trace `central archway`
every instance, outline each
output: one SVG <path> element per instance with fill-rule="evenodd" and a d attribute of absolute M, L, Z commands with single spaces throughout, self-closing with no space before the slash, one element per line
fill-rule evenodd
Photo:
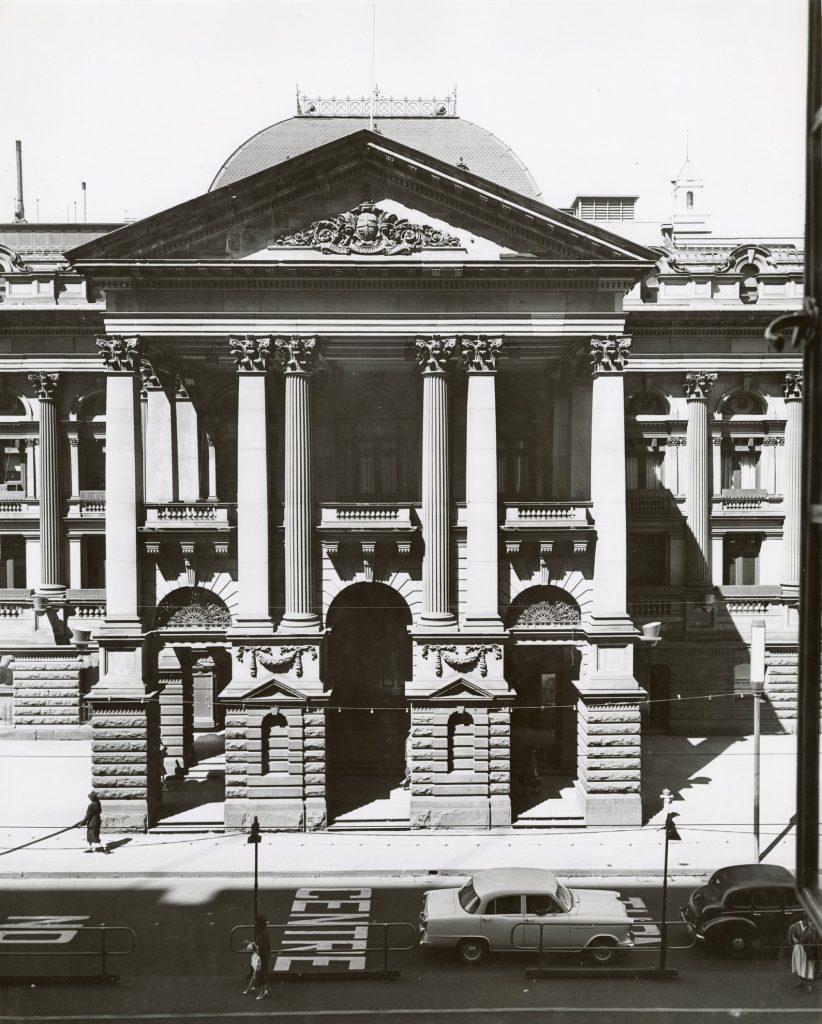
<path fill-rule="evenodd" d="M 412 671 L 412 651 L 408 628 L 412 622 L 410 610 L 400 595 L 387 584 L 373 583 L 357 583 L 343 590 L 330 605 L 326 623 L 329 628 L 327 678 L 330 688 L 327 736 L 327 793 L 329 817 L 332 821 L 349 812 L 389 798 L 402 783 L 405 775 L 405 744 L 409 726 L 404 691 Z"/>

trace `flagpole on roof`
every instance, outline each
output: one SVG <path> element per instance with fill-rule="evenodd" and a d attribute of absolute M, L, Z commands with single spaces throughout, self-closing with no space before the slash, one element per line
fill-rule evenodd
<path fill-rule="evenodd" d="M 369 130 L 374 131 L 374 77 L 375 55 L 375 32 L 376 10 L 376 0 L 372 4 L 372 43 L 370 84 L 369 99 Z"/>

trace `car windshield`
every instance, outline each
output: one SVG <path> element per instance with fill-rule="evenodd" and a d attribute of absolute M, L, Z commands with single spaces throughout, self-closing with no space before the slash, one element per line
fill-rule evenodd
<path fill-rule="evenodd" d="M 556 896 L 564 912 L 568 912 L 572 909 L 574 900 L 571 891 L 562 884 L 558 884 L 557 887 Z"/>
<path fill-rule="evenodd" d="M 475 890 L 470 880 L 459 891 L 458 896 L 461 907 L 468 913 L 476 913 L 480 903 L 480 899 Z"/>

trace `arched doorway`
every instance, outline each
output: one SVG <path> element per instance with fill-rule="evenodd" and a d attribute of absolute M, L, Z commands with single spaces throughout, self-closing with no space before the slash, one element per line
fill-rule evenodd
<path fill-rule="evenodd" d="M 405 743 L 409 726 L 404 691 L 412 672 L 411 642 L 407 631 L 413 619 L 405 601 L 385 583 L 357 583 L 345 589 L 333 602 L 326 617 L 329 628 L 327 678 L 331 690 L 327 726 L 327 793 L 329 820 L 387 799 L 401 786 L 405 775 Z"/>
<path fill-rule="evenodd" d="M 579 677 L 580 655 L 573 638 L 581 620 L 580 606 L 569 593 L 557 587 L 545 585 L 528 588 L 511 603 L 505 622 L 513 642 L 507 653 L 506 677 L 517 695 L 511 717 L 511 793 L 513 818 L 521 822 L 530 821 L 536 825 L 562 814 L 561 803 L 571 797 L 576 770 L 576 690 L 572 682 Z"/>

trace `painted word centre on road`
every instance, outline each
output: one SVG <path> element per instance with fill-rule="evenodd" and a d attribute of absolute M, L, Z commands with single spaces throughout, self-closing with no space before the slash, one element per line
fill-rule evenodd
<path fill-rule="evenodd" d="M 284 932 L 280 952 L 274 963 L 274 972 L 300 971 L 325 968 L 356 971 L 365 969 L 372 893 L 372 889 L 328 889 L 305 888 L 297 890 Z"/>

